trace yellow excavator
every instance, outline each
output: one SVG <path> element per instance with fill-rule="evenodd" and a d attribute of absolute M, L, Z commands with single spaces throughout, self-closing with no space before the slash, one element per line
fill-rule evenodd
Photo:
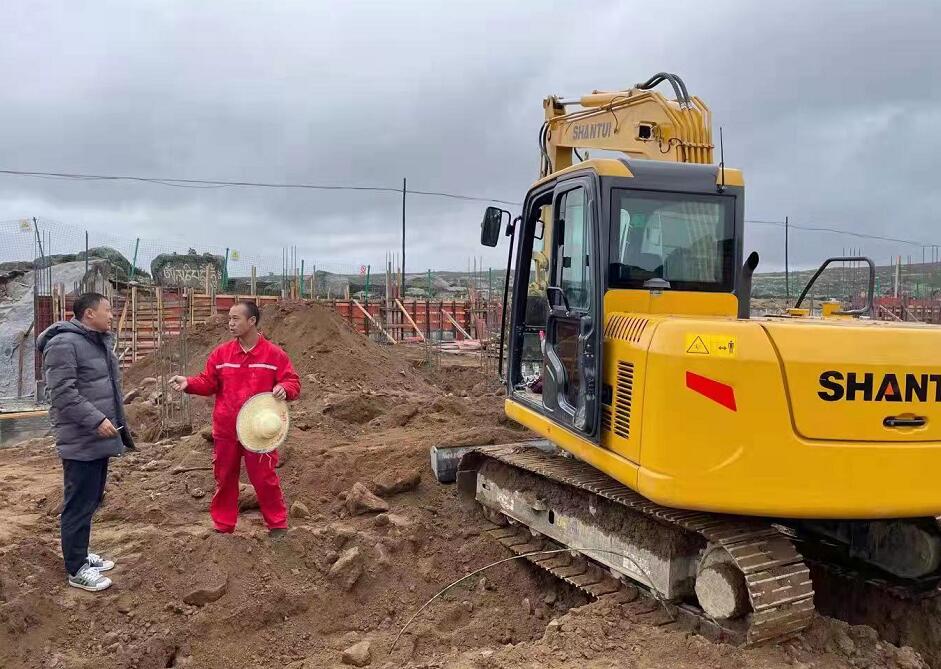
<path fill-rule="evenodd" d="M 750 295 L 757 253 L 744 258 L 744 179 L 741 171 L 715 163 L 710 110 L 675 74 L 661 73 L 624 91 L 594 92 L 577 99 L 547 98 L 540 139 L 541 177 L 527 192 L 520 217 L 488 207 L 481 228 L 481 243 L 494 247 L 503 233 L 510 238 L 507 283 L 515 275 L 506 318 L 506 414 L 542 439 L 449 452 L 433 449 L 432 464 L 441 482 L 453 482 L 493 523 L 490 533 L 504 545 L 594 596 L 610 592 L 629 579 L 699 619 L 700 629 L 751 643 L 787 638 L 812 620 L 815 593 L 807 562 L 911 591 L 934 592 L 941 580 L 941 371 L 941 330 L 934 327 L 872 320 L 875 266 L 866 258 L 832 258 L 824 262 L 793 307 L 780 314 L 751 316 Z M 832 262 L 865 260 L 870 270 L 866 304 L 853 310 L 828 301 L 819 314 L 802 305 L 817 279 Z M 653 89 L 672 86 L 672 99 Z"/>

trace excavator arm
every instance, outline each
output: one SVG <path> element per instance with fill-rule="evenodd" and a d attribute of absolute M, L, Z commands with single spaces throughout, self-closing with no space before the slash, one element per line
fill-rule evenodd
<path fill-rule="evenodd" d="M 627 90 L 609 92 L 597 91 L 576 99 L 561 99 L 553 95 L 544 99 L 545 121 L 540 132 L 540 179 L 588 158 L 578 153 L 580 148 L 619 152 L 635 158 L 670 162 L 711 164 L 713 160 L 711 114 L 706 104 L 698 97 L 689 95 L 684 82 L 675 74 L 659 73 Z M 546 289 L 548 269 L 548 250 L 552 244 L 551 208 L 546 206 L 542 215 L 546 229 L 542 249 L 534 250 L 535 280 L 530 287 L 531 292 L 540 293 Z M 672 86 L 675 98 L 671 100 L 653 89 L 664 82 Z"/>
<path fill-rule="evenodd" d="M 677 75 L 660 73 L 646 81 L 626 90 L 609 92 L 597 91 L 576 99 L 564 100 L 552 95 L 544 100 L 545 120 L 540 135 L 541 162 L 540 178 L 573 165 L 580 149 L 593 149 L 622 152 L 632 157 L 660 161 L 708 164 L 714 162 L 710 110 L 700 98 L 689 95 L 683 82 Z M 671 101 L 652 88 L 664 82 L 671 83 L 676 97 Z M 569 111 L 575 104 L 581 108 Z"/>

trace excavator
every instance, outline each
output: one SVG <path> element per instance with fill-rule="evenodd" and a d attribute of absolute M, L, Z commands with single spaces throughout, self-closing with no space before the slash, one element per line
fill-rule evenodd
<path fill-rule="evenodd" d="M 873 320 L 874 267 L 868 258 L 827 258 L 792 307 L 781 313 L 752 315 L 750 298 L 757 253 L 744 257 L 744 178 L 741 171 L 715 162 L 710 110 L 675 74 L 661 73 L 626 90 L 593 92 L 576 99 L 545 98 L 545 120 L 539 133 L 540 177 L 526 194 L 520 216 L 489 206 L 481 225 L 481 242 L 489 247 L 510 236 L 500 372 L 506 384 L 505 414 L 539 437 L 527 442 L 431 452 L 438 481 L 449 482 L 492 523 L 488 532 L 508 548 L 590 594 L 600 597 L 630 582 L 698 620 L 699 629 L 748 644 L 788 639 L 809 625 L 815 608 L 810 565 L 918 596 L 934 596 L 941 581 L 941 357 L 941 329 L 924 325 Z M 861 261 L 869 265 L 868 291 L 860 308 L 827 300 L 818 311 L 803 305 L 815 282 L 833 262 Z M 671 98 L 654 89 L 672 87 Z"/>

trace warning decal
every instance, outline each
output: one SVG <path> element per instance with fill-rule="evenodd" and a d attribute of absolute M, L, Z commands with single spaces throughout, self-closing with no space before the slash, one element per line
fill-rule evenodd
<path fill-rule="evenodd" d="M 735 357 L 737 350 L 737 346 L 735 337 L 725 335 L 687 334 L 685 340 L 685 348 L 686 354 L 691 355 L 729 357 Z"/>
<path fill-rule="evenodd" d="M 692 354 L 696 354 L 709 355 L 709 350 L 703 341 L 702 336 L 696 336 L 688 346 L 686 352 Z"/>

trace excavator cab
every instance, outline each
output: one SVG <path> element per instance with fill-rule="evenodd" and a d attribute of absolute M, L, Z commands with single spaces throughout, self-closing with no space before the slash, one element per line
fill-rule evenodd
<path fill-rule="evenodd" d="M 693 313 L 737 314 L 736 285 L 742 254 L 742 190 L 740 173 L 727 169 L 725 187 L 718 167 L 701 165 L 667 165 L 622 159 L 589 161 L 539 181 L 527 195 L 516 233 L 516 277 L 511 303 L 507 384 L 509 396 L 554 422 L 600 444 L 603 406 L 610 405 L 614 389 L 604 381 L 603 333 L 609 292 L 643 305 L 642 310 L 673 310 L 680 304 Z"/>

